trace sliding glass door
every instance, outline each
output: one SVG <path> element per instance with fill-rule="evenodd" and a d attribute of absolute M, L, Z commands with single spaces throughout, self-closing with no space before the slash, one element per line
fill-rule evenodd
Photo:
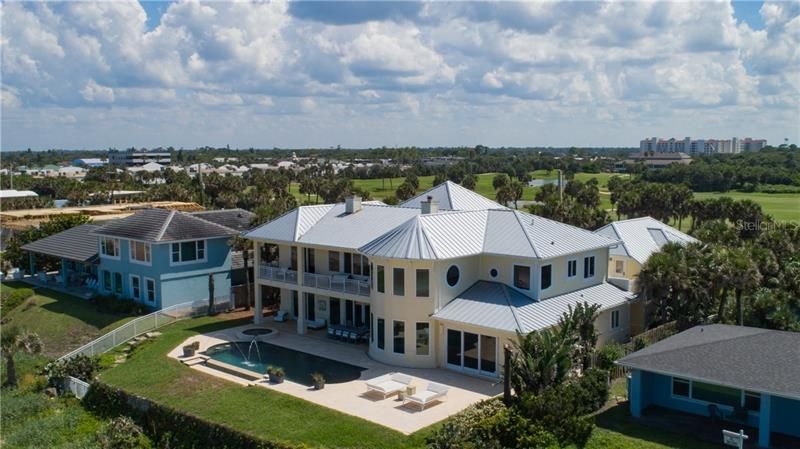
<path fill-rule="evenodd" d="M 469 332 L 451 329 L 447 329 L 445 354 L 447 366 L 452 369 L 494 376 L 498 374 L 497 359 L 497 337 L 482 335 Z"/>

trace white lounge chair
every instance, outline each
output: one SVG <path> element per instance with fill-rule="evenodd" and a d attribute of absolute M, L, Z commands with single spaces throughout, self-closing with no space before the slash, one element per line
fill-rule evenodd
<path fill-rule="evenodd" d="M 275 316 L 273 321 L 279 322 L 283 322 L 287 321 L 288 312 L 281 310 L 279 310 Z"/>
<path fill-rule="evenodd" d="M 416 404 L 420 406 L 420 410 L 424 410 L 427 405 L 433 402 L 441 400 L 445 398 L 450 387 L 437 383 L 431 382 L 424 391 L 419 392 L 413 395 L 407 396 L 406 401 Z"/>
<path fill-rule="evenodd" d="M 309 320 L 307 324 L 308 329 L 316 330 L 325 328 L 326 324 L 326 320 L 322 319 L 318 319 L 314 320 Z"/>
<path fill-rule="evenodd" d="M 383 395 L 384 399 L 388 396 L 404 390 L 410 384 L 412 379 L 410 376 L 399 373 L 390 373 L 367 381 L 367 392 L 377 392 Z"/>

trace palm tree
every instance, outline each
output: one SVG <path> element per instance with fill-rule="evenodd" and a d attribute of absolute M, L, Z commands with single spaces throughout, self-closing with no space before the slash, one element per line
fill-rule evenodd
<path fill-rule="evenodd" d="M 247 294 L 245 310 L 250 310 L 251 298 L 251 277 L 249 267 L 249 253 L 253 243 L 240 234 L 233 237 L 229 242 L 229 244 L 234 251 L 241 251 L 246 275 L 246 290 Z"/>
<path fill-rule="evenodd" d="M 525 392 L 539 393 L 548 387 L 558 385 L 565 379 L 572 367 L 573 359 L 573 339 L 565 339 L 563 332 L 567 331 L 565 327 L 549 328 L 524 335 L 518 333 L 517 341 L 512 343 L 514 350 L 510 366 L 505 369 L 511 369 L 511 383 L 518 396 Z"/>
<path fill-rule="evenodd" d="M 754 291 L 760 284 L 762 277 L 757 265 L 753 261 L 751 257 L 752 252 L 746 247 L 739 247 L 731 250 L 731 262 L 733 274 L 733 285 L 735 292 L 738 325 L 743 325 L 743 317 L 742 294 L 748 292 Z"/>
<path fill-rule="evenodd" d="M 572 328 L 577 338 L 580 349 L 578 354 L 582 367 L 583 371 L 589 369 L 591 362 L 591 355 L 594 350 L 597 343 L 597 335 L 595 329 L 595 321 L 600 306 L 596 304 L 590 304 L 584 302 L 577 304 L 575 308 L 568 306 L 568 311 L 564 312 L 559 322 L 561 326 L 567 326 Z"/>
<path fill-rule="evenodd" d="M 14 387 L 18 385 L 14 357 L 17 352 L 23 352 L 31 354 L 37 354 L 41 352 L 43 348 L 43 344 L 38 334 L 29 332 L 15 326 L 4 328 L 0 340 L 0 347 L 6 361 L 7 385 Z"/>

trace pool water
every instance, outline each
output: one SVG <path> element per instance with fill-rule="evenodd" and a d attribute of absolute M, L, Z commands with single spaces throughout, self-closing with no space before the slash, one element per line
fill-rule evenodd
<path fill-rule="evenodd" d="M 286 374 L 286 379 L 296 383 L 308 386 L 313 386 L 311 374 L 317 372 L 321 373 L 328 384 L 348 382 L 359 378 L 364 368 L 263 342 L 233 342 L 216 345 L 209 348 L 204 354 L 215 360 L 259 373 L 265 373 L 268 366 L 279 367 L 283 368 Z"/>
<path fill-rule="evenodd" d="M 250 328 L 248 329 L 247 329 L 242 332 L 243 334 L 251 336 L 264 335 L 272 333 L 272 330 L 267 328 Z"/>

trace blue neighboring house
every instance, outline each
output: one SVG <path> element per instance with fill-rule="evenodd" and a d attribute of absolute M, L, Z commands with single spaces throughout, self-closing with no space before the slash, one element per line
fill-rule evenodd
<path fill-rule="evenodd" d="M 227 302 L 236 276 L 233 254 L 229 245 L 230 239 L 248 228 L 253 217 L 252 213 L 239 209 L 190 213 L 163 209 L 144 209 L 127 218 L 112 221 L 91 231 L 91 235 L 97 237 L 99 264 L 96 269 L 99 293 L 117 296 L 140 302 L 148 308 L 161 309 L 189 301 L 208 300 L 210 293 L 210 282 L 209 277 L 213 277 L 214 296 L 219 303 Z"/>
<path fill-rule="evenodd" d="M 750 441 L 764 448 L 771 447 L 772 440 L 791 440 L 787 447 L 800 447 L 800 333 L 717 324 L 694 327 L 622 358 L 616 363 L 632 369 L 629 387 L 630 410 L 633 417 L 640 417 L 651 409 L 659 407 L 720 420 L 730 430 L 738 431 L 740 425 L 755 428 L 757 435 L 750 435 Z"/>

